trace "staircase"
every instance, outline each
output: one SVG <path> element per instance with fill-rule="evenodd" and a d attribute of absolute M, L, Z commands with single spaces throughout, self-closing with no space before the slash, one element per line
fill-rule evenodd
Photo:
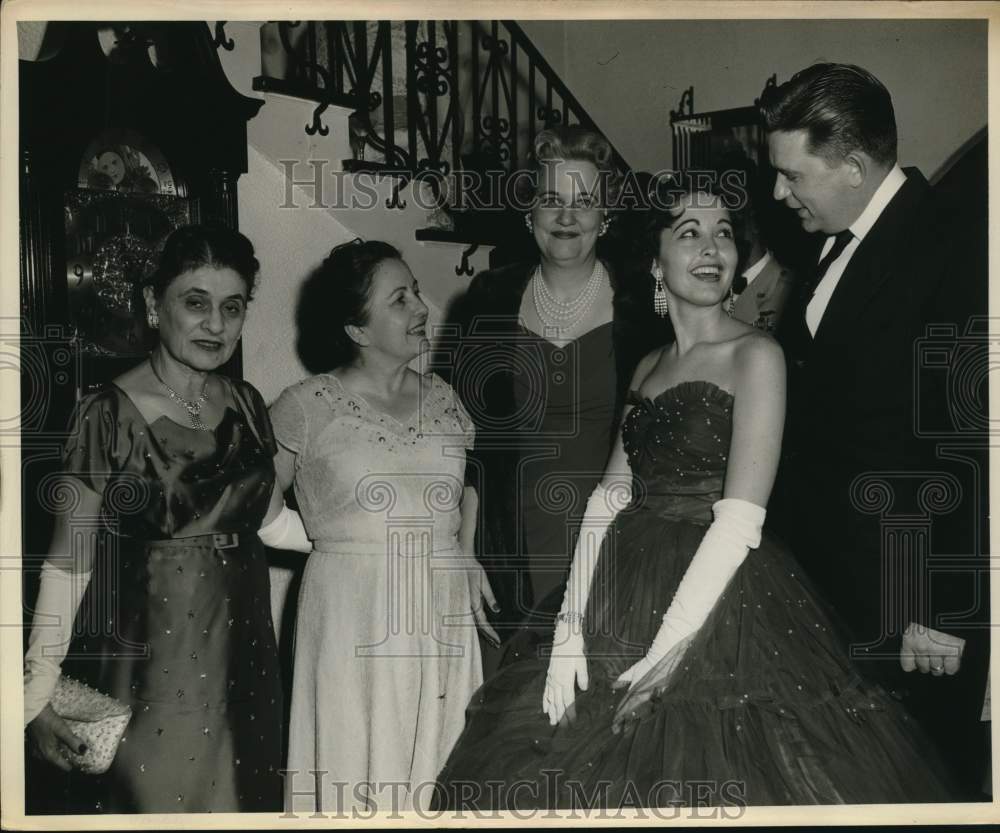
<path fill-rule="evenodd" d="M 357 237 L 386 240 L 398 247 L 421 284 L 432 327 L 443 321 L 450 301 L 467 287 L 470 277 L 494 264 L 530 254 L 534 249 L 520 215 L 503 202 L 490 211 L 472 207 L 491 202 L 491 195 L 468 185 L 477 178 L 500 196 L 511 172 L 527 165 L 532 142 L 539 129 L 558 124 L 595 125 L 516 23 L 501 21 L 382 21 L 270 23 L 216 22 L 219 59 L 233 87 L 243 94 L 264 98 L 264 106 L 248 126 L 248 173 L 240 179 L 239 223 L 256 247 L 263 267 L 261 284 L 244 331 L 243 348 L 245 373 L 270 402 L 286 386 L 307 375 L 294 350 L 294 312 L 300 283 L 333 246 Z"/>
<path fill-rule="evenodd" d="M 579 124 L 596 130 L 596 125 L 518 25 L 511 21 L 433 21 L 275 22 L 262 27 L 262 74 L 253 80 L 255 91 L 281 93 L 316 102 L 310 123 L 303 127 L 308 134 L 329 135 L 328 112 L 331 107 L 349 108 L 348 130 L 352 157 L 341 161 L 344 171 L 369 172 L 404 183 L 415 177 L 430 185 L 438 208 L 417 239 L 514 246 L 524 243 L 519 220 L 504 203 L 507 176 L 527 166 L 534 137 L 540 129 L 560 124 Z M 616 154 L 615 163 L 624 170 L 624 161 Z M 490 203 L 488 212 L 474 206 Z"/>
<path fill-rule="evenodd" d="M 411 21 L 266 23 L 219 21 L 214 23 L 219 59 L 231 85 L 241 94 L 265 99 L 260 111 L 247 125 L 247 172 L 239 181 L 239 227 L 254 243 L 261 266 L 261 279 L 243 331 L 244 376 L 271 402 L 285 388 L 308 375 L 295 351 L 295 312 L 300 284 L 334 246 L 357 237 L 386 240 L 398 248 L 418 279 L 428 308 L 430 330 L 442 322 L 452 299 L 465 290 L 471 277 L 498 259 L 509 259 L 534 248 L 519 215 L 502 206 L 497 212 L 471 209 L 451 183 L 493 171 L 493 187 L 503 194 L 503 179 L 526 164 L 533 137 L 546 126 L 577 123 L 594 128 L 592 121 L 516 24 L 508 22 Z M 282 640 L 289 636 L 282 623 L 286 597 L 302 562 L 271 563 L 272 615 Z"/>

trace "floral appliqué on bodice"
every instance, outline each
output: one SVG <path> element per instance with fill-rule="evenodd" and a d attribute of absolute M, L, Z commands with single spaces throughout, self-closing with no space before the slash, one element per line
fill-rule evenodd
<path fill-rule="evenodd" d="M 350 391 L 333 374 L 320 374 L 286 389 L 270 409 L 277 440 L 295 454 L 295 490 L 307 532 L 318 550 L 383 553 L 392 535 L 413 537 L 436 552 L 453 548 L 460 521 L 459 510 L 464 484 L 465 452 L 474 445 L 474 425 L 450 386 L 434 374 L 420 396 L 418 407 L 403 421 L 384 413 Z"/>

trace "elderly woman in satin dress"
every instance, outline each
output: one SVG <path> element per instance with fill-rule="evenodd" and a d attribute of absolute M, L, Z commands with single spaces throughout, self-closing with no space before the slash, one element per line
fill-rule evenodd
<path fill-rule="evenodd" d="M 78 403 L 64 452 L 54 535 L 43 568 L 25 662 L 24 705 L 29 746 L 46 762 L 68 773 L 85 763 L 86 745 L 50 705 L 63 670 L 129 706 L 133 715 L 107 775 L 69 777 L 66 798 L 74 812 L 186 812 L 275 810 L 280 806 L 282 705 L 276 648 L 270 615 L 268 574 L 260 538 L 277 547 L 308 549 L 308 541 L 273 486 L 275 446 L 265 405 L 254 387 L 218 372 L 234 352 L 246 317 L 258 267 L 251 242 L 237 232 L 221 227 L 187 226 L 172 233 L 143 289 L 149 326 L 159 336 L 150 357 Z M 101 616 L 99 630 L 82 626 Z M 76 635 L 73 621 L 83 606 Z"/>

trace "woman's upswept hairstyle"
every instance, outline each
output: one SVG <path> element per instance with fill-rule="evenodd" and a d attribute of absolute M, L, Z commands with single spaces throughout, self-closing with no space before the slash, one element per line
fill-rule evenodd
<path fill-rule="evenodd" d="M 537 175 L 544 163 L 557 160 L 589 162 L 595 166 L 599 173 L 602 190 L 601 198 L 604 205 L 613 205 L 617 198 L 621 184 L 621 172 L 615 167 L 613 148 L 605 137 L 597 132 L 577 125 L 546 128 L 537 134 L 534 141 L 532 155 Z"/>
<path fill-rule="evenodd" d="M 141 282 L 141 287 L 151 286 L 155 297 L 161 298 L 172 281 L 182 274 L 207 266 L 218 268 L 229 268 L 236 272 L 246 284 L 248 301 L 252 296 L 259 267 L 251 241 L 238 231 L 221 225 L 196 225 L 182 226 L 172 232 L 165 240 L 152 268 Z"/>

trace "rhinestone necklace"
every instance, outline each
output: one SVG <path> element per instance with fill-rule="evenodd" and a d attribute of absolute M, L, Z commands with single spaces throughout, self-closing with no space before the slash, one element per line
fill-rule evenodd
<path fill-rule="evenodd" d="M 586 285 L 576 297 L 566 302 L 557 300 L 550 292 L 542 276 L 541 265 L 537 268 L 532 280 L 533 300 L 539 319 L 546 328 L 552 328 L 562 331 L 569 331 L 578 326 L 586 317 L 604 282 L 606 274 L 600 261 L 596 260 L 591 276 Z"/>
<path fill-rule="evenodd" d="M 207 396 L 204 389 L 200 395 L 193 401 L 184 398 L 168 385 L 159 374 L 150 358 L 149 363 L 154 375 L 172 399 L 182 406 L 188 414 L 193 428 L 204 431 L 210 430 L 201 418 L 200 414 L 203 406 L 207 401 Z"/>

